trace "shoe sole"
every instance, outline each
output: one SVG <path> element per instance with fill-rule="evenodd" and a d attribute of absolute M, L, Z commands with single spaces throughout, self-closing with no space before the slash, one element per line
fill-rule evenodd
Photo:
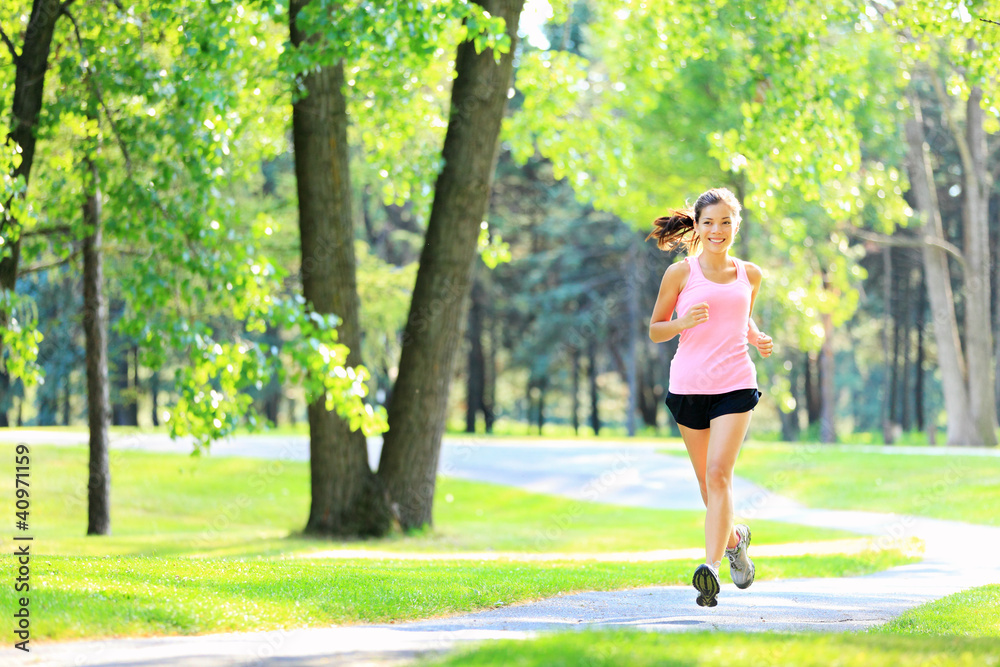
<path fill-rule="evenodd" d="M 750 560 L 751 568 L 749 580 L 741 584 L 734 582 L 737 587 L 742 590 L 746 589 L 755 581 L 755 565 L 752 560 L 751 561 L 747 555 L 748 560 Z M 746 548 L 748 550 L 751 543 L 751 531 L 747 526 L 746 543 L 747 541 Z"/>
<path fill-rule="evenodd" d="M 700 594 L 696 600 L 698 605 L 704 607 L 715 607 L 717 604 L 717 597 L 721 589 L 718 580 L 713 577 L 709 567 L 703 565 L 696 569 L 692 581 L 692 585 L 698 590 Z"/>

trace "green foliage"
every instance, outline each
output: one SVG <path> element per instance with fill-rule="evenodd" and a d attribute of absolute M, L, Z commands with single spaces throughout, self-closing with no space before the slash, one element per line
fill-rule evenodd
<path fill-rule="evenodd" d="M 3 290 L 0 294 L 0 307 L 8 316 L 7 326 L 0 328 L 0 340 L 3 346 L 3 365 L 11 379 L 19 379 L 28 387 L 42 380 L 41 368 L 37 365 L 38 347 L 43 335 L 38 330 L 37 307 L 32 298 Z"/>
<path fill-rule="evenodd" d="M 481 222 L 481 229 L 477 244 L 477 249 L 480 256 L 485 265 L 491 269 L 496 268 L 499 264 L 511 261 L 510 244 L 504 241 L 501 234 L 491 233 L 487 221 Z"/>
<path fill-rule="evenodd" d="M 872 665 L 966 667 L 997 664 L 993 640 L 983 638 L 901 637 L 870 636 L 848 633 L 786 633 L 660 632 L 615 629 L 560 632 L 532 640 L 507 640 L 459 650 L 448 656 L 430 659 L 422 663 L 421 667 L 465 667 L 515 664 L 521 667 L 559 667 L 583 664 L 599 667 L 612 667 L 626 663 L 636 667 L 696 665 L 707 667 L 725 667 L 742 664 L 814 667 L 833 665 L 840 667 L 868 667 Z"/>

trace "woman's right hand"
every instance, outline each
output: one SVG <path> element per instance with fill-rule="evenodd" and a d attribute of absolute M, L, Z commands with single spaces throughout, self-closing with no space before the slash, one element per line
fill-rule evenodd
<path fill-rule="evenodd" d="M 681 319 L 681 323 L 684 329 L 690 329 L 708 320 L 708 302 L 702 302 L 691 307 Z"/>

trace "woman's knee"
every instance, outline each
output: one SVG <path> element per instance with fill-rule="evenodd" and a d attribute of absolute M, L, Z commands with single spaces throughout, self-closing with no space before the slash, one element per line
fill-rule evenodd
<path fill-rule="evenodd" d="M 729 488 L 732 480 L 732 470 L 727 467 L 728 466 L 709 463 L 706 468 L 706 486 L 710 489 L 714 489 Z"/>

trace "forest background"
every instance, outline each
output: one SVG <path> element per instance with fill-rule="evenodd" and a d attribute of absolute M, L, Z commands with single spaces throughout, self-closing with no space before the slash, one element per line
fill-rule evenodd
<path fill-rule="evenodd" d="M 160 426 L 194 438 L 196 452 L 239 429 L 269 426 L 310 434 L 317 451 L 336 451 L 340 437 L 316 445 L 326 417 L 372 436 L 410 418 L 420 428 L 398 429 L 400 461 L 421 450 L 413 475 L 388 472 L 382 482 L 414 491 L 411 525 L 427 521 L 441 431 L 504 434 L 655 436 L 677 432 L 663 404 L 675 341 L 653 345 L 646 332 L 662 272 L 678 257 L 644 240 L 654 218 L 717 185 L 734 189 L 746 208 L 733 252 L 765 271 L 754 318 L 777 343 L 773 357 L 755 360 L 764 399 L 754 415 L 753 437 L 763 439 L 997 445 L 1000 298 L 997 82 L 1000 2 L 638 2 L 607 0 L 547 2 L 258 2 L 33 0 L 0 7 L 0 104 L 7 142 L 0 156 L 4 293 L 0 425 Z M 417 339 L 435 342 L 441 360 L 416 373 L 435 376 L 442 415 L 397 386 L 407 347 Z M 466 237 L 476 248 L 469 282 L 417 278 Z M 454 194 L 459 153 L 475 170 L 489 164 L 481 216 Z M 500 142 L 476 142 L 492 130 L 477 101 L 500 91 Z M 355 293 L 359 315 L 317 293 L 310 280 Z M 332 215 L 352 240 L 310 232 L 307 221 Z M 451 85 L 464 66 L 481 68 L 470 94 Z M 310 183 L 333 180 L 342 190 L 310 202 Z M 435 215 L 441 224 L 440 241 L 427 240 Z M 354 474 L 347 463 L 330 478 Z M 322 122 L 304 130 L 310 112 Z"/>

